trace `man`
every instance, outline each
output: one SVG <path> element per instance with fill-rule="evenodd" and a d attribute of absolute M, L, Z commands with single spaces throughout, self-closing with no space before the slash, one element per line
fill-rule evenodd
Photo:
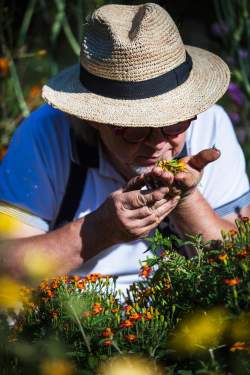
<path fill-rule="evenodd" d="M 229 81 L 229 70 L 225 63 L 217 56 L 207 51 L 184 45 L 175 24 L 166 11 L 156 4 L 150 3 L 137 6 L 109 5 L 98 8 L 88 20 L 88 26 L 82 45 L 80 64 L 67 69 L 54 78 L 43 90 L 43 98 L 56 109 L 46 104 L 35 112 L 17 129 L 0 170 L 0 196 L 2 217 L 9 215 L 16 218 L 20 224 L 17 231 L 4 241 L 2 255 L 2 269 L 19 277 L 25 277 L 23 262 L 33 248 L 38 249 L 45 255 L 50 255 L 59 263 L 59 273 L 71 272 L 83 274 L 96 272 L 119 275 L 118 286 L 124 289 L 138 277 L 139 261 L 145 259 L 147 246 L 144 237 L 152 234 L 155 228 L 167 218 L 172 229 L 183 235 L 202 233 L 205 240 L 220 238 L 220 231 L 234 228 L 234 221 L 238 214 L 245 216 L 250 214 L 249 184 L 245 171 L 244 158 L 228 118 L 223 110 L 214 104 L 226 91 Z M 186 162 L 186 170 L 174 176 L 155 166 L 157 160 L 180 158 Z"/>

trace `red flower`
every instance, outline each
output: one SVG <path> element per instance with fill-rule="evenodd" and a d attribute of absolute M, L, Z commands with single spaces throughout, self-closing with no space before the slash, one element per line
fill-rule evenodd
<path fill-rule="evenodd" d="M 108 337 L 113 336 L 113 331 L 112 333 L 111 327 L 110 329 L 109 327 L 105 329 L 102 334 L 103 337 Z"/>

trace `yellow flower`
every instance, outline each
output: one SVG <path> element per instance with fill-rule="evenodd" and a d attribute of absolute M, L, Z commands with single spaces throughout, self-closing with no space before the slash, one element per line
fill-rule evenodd
<path fill-rule="evenodd" d="M 53 360 L 46 360 L 42 363 L 41 368 L 41 375 L 72 375 L 75 373 L 75 369 L 73 365 L 68 361 L 61 359 L 55 359 Z"/>
<path fill-rule="evenodd" d="M 174 160 L 163 160 L 157 161 L 156 165 L 163 169 L 164 171 L 172 173 L 174 175 L 175 175 L 179 172 L 185 172 L 186 170 L 186 163 L 182 160 L 178 160 L 172 159 Z"/>
<path fill-rule="evenodd" d="M 225 311 L 220 309 L 214 309 L 208 312 L 196 313 L 191 317 L 184 320 L 177 329 L 174 337 L 172 340 L 172 345 L 177 351 L 182 352 L 194 352 L 202 348 L 206 348 L 210 347 L 215 346 L 220 342 L 220 338 L 226 328 L 226 324 L 224 319 Z"/>
<path fill-rule="evenodd" d="M 24 286 L 20 284 L 14 280 L 8 277 L 1 277 L 0 280 L 0 306 L 4 308 L 18 308 L 22 306 L 22 292 L 21 290 Z"/>
<path fill-rule="evenodd" d="M 225 253 L 221 254 L 217 257 L 221 260 L 221 261 L 226 262 L 228 258 L 228 255 Z"/>
<path fill-rule="evenodd" d="M 35 280 L 41 280 L 45 278 L 53 276 L 57 271 L 59 266 L 58 263 L 52 255 L 49 255 L 43 251 L 38 249 L 28 249 L 27 247 L 27 251 L 23 261 L 24 265 L 24 268 L 26 272 L 29 276 L 30 277 Z"/>
<path fill-rule="evenodd" d="M 18 231 L 20 227 L 20 223 L 16 219 L 11 216 L 7 214 L 3 213 L 0 212 L 0 238 L 2 238 L 4 239 L 15 235 Z"/>
<path fill-rule="evenodd" d="M 154 361 L 150 359 L 135 355 L 135 354 L 131 355 L 127 354 L 127 355 L 114 356 L 102 363 L 97 371 L 97 375 L 156 375 L 162 375 L 165 373 L 161 367 Z"/>

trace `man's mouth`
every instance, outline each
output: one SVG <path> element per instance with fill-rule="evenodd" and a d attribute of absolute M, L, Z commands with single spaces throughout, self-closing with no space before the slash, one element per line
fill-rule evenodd
<path fill-rule="evenodd" d="M 148 157 L 144 156 L 140 156 L 136 158 L 136 163 L 140 164 L 141 165 L 146 165 L 146 166 L 155 164 L 160 158 L 160 156 L 156 157 L 151 157 L 153 156 Z"/>

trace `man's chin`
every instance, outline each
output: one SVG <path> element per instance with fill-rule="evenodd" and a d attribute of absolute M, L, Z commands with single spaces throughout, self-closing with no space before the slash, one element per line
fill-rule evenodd
<path fill-rule="evenodd" d="M 148 173 L 153 169 L 154 165 L 147 166 L 135 165 L 130 165 L 130 168 L 134 175 L 139 175 L 143 174 Z"/>

